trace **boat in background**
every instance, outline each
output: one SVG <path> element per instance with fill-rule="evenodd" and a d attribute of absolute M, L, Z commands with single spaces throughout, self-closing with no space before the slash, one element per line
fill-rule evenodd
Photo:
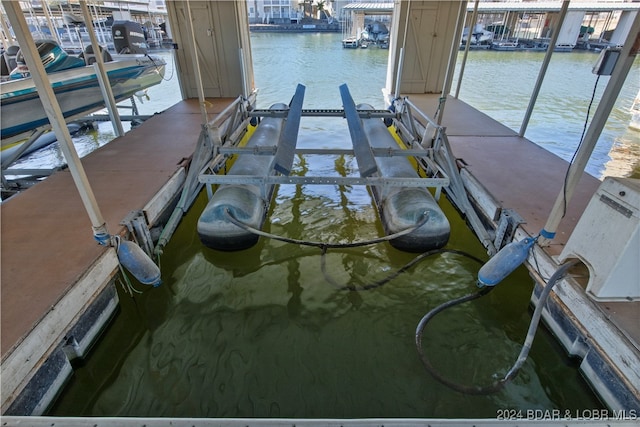
<path fill-rule="evenodd" d="M 40 56 L 65 119 L 72 119 L 91 113 L 104 107 L 105 103 L 96 72 L 92 65 L 95 61 L 95 52 L 90 44 L 79 57 L 67 54 L 55 41 L 45 40 L 36 42 Z M 12 68 L 12 58 L 3 57 L 7 69 L 11 69 L 11 73 L 0 85 L 0 105 L 2 109 L 2 120 L 0 132 L 3 147 L 26 137 L 27 133 L 41 127 L 49 128 L 49 121 L 21 53 L 17 52 L 15 58 L 15 68 Z M 160 83 L 164 77 L 166 62 L 161 58 L 147 54 L 145 50 L 140 50 L 138 38 L 144 36 L 126 26 L 118 27 L 114 25 L 113 31 L 121 31 L 122 43 L 132 45 L 131 49 L 120 48 L 117 52 L 132 52 L 124 54 L 112 55 L 100 47 L 105 64 L 105 69 L 116 102 L 132 97 L 135 93 Z"/>
<path fill-rule="evenodd" d="M 49 122 L 33 81 L 29 76 L 23 78 L 11 79 L 0 84 L 0 105 L 2 109 L 1 137 L 3 147 L 6 142 L 14 142 L 26 133 L 42 126 L 48 126 Z M 73 65 L 69 68 L 49 74 L 50 82 L 62 110 L 64 117 L 68 119 L 93 112 L 104 107 L 105 103 L 94 67 L 89 65 L 78 66 L 76 61 L 57 61 Z M 111 61 L 104 64 L 116 102 L 129 98 L 137 92 L 160 83 L 163 79 L 166 63 L 162 58 L 139 54 L 132 55 L 115 55 Z M 61 56 L 69 56 L 60 49 L 57 53 Z M 49 41 L 45 44 L 56 44 Z"/>
<path fill-rule="evenodd" d="M 476 24 L 473 28 L 471 35 L 469 35 L 470 31 L 468 27 L 463 29 L 462 37 L 461 40 L 460 49 L 464 49 L 466 45 L 468 39 L 469 39 L 470 49 L 487 49 L 491 47 L 491 44 L 494 38 L 494 33 L 486 30 L 482 24 Z"/>

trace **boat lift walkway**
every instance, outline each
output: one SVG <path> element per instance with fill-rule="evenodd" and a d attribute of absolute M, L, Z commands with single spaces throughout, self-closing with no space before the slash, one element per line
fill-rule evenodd
<path fill-rule="evenodd" d="M 1 312 L 3 395 L 3 414 L 13 398 L 5 389 L 5 381 L 12 372 L 5 372 L 7 361 L 12 357 L 31 359 L 31 354 L 20 353 L 20 345 L 39 333 L 35 340 L 43 347 L 57 347 L 65 338 L 65 325 L 48 329 L 44 336 L 40 329 L 51 314 L 64 309 L 61 303 L 104 255 L 107 249 L 93 241 L 90 222 L 68 171 L 60 171 L 26 191 L 7 200 L 1 206 L 2 253 Z M 459 100 L 450 98 L 443 121 L 454 155 L 470 183 L 483 186 L 494 199 L 480 202 L 515 210 L 526 221 L 520 227 L 532 236 L 542 229 L 561 186 L 568 163 Z M 141 210 L 185 167 L 196 146 L 201 127 L 201 114 L 197 100 L 191 99 L 179 103 L 85 157 L 83 163 L 111 233 L 120 234 L 127 230 L 118 224 L 133 210 Z M 575 226 L 579 217 L 601 182 L 585 173 L 580 182 L 553 244 L 545 249 L 550 255 L 557 255 Z M 410 100 L 430 116 L 437 110 L 439 95 L 416 95 Z M 633 314 L 616 318 L 616 307 L 602 306 L 623 329 L 634 324 Z M 234 99 L 209 99 L 209 113 L 222 112 Z M 95 290 L 89 287 L 73 309 L 80 310 L 87 304 Z M 637 344 L 640 339 L 637 323 L 625 331 Z M 23 387 L 33 372 L 25 372 L 26 378 L 15 378 Z M 44 361 L 30 361 L 35 369 Z M 74 322 L 81 312 L 71 316 Z"/>
<path fill-rule="evenodd" d="M 95 297 L 102 285 L 88 275 L 110 250 L 94 241 L 91 224 L 69 171 L 63 169 L 45 180 L 3 202 L 1 206 L 1 335 L 3 404 L 2 412 L 7 411 L 5 405 L 12 395 L 5 387 L 9 386 L 11 375 L 5 369 L 12 353 L 22 353 L 21 344 L 28 344 L 26 338 L 37 334 L 36 343 L 45 358 L 50 346 L 58 346 L 65 337 L 67 325 L 54 324 L 60 320 L 56 313 L 74 323 Z M 201 128 L 201 113 L 197 100 L 187 100 L 179 103 L 146 121 L 143 125 L 114 140 L 83 158 L 82 161 L 111 235 L 125 234 L 127 228 L 119 223 L 132 211 L 142 210 L 159 195 L 165 185 L 170 185 L 187 165 L 196 145 Z M 208 99 L 208 113 L 215 115 L 224 110 L 234 99 Z M 87 278 L 91 283 L 70 302 L 72 306 L 60 305 L 73 293 L 78 284 Z M 99 275 L 109 277 L 115 273 L 112 262 Z M 36 368 L 45 360 L 28 360 Z M 20 354 L 21 358 L 32 359 L 35 354 Z M 14 381 L 23 382 L 21 377 Z"/>

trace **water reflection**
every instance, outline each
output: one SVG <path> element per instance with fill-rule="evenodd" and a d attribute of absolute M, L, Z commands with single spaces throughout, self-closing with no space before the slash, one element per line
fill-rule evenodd
<path fill-rule="evenodd" d="M 597 76 L 591 72 L 597 57 L 593 52 L 576 52 L 568 54 L 554 54 L 551 61 L 525 136 L 530 140 L 564 159 L 569 161 L 577 148 L 586 118 L 588 105 L 594 88 L 596 89 L 595 98 L 591 112 L 592 116 L 610 77 L 601 77 L 596 87 Z M 520 128 L 544 54 L 531 52 L 499 52 L 489 51 L 470 51 L 460 92 L 460 99 L 477 108 L 517 132 Z M 634 77 L 640 73 L 640 61 L 636 60 L 614 106 L 586 168 L 587 172 L 600 179 L 616 170 L 606 170 L 604 164 L 610 161 L 609 153 L 620 138 L 624 138 L 631 116 L 630 109 L 634 98 L 640 88 L 640 80 Z M 633 163 L 640 161 L 640 157 L 635 156 L 628 160 Z"/>
<path fill-rule="evenodd" d="M 608 176 L 640 178 L 640 131 L 629 129 L 622 135 L 615 139 L 608 156 L 609 160 L 605 163 L 603 175 Z"/>

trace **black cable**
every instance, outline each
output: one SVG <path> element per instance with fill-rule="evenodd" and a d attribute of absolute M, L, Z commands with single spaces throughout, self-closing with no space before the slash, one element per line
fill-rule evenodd
<path fill-rule="evenodd" d="M 237 219 L 227 207 L 224 211 L 228 219 L 235 225 L 247 231 L 257 235 L 289 243 L 315 247 L 320 248 L 322 252 L 321 257 L 321 270 L 326 281 L 339 290 L 358 291 L 375 289 L 384 285 L 394 279 L 417 263 L 430 256 L 442 253 L 452 253 L 464 256 L 474 260 L 481 264 L 485 261 L 463 251 L 451 249 L 437 249 L 426 252 L 419 255 L 401 267 L 400 269 L 384 278 L 366 285 L 356 287 L 355 285 L 347 284 L 345 285 L 337 283 L 329 274 L 326 269 L 326 253 L 329 248 L 349 248 L 360 247 L 385 242 L 412 232 L 425 224 L 429 217 L 428 212 L 424 212 L 416 225 L 396 233 L 382 237 L 365 241 L 346 243 L 341 244 L 337 243 L 328 243 L 307 241 L 279 236 L 259 230 Z"/>
<path fill-rule="evenodd" d="M 489 386 L 482 387 L 478 386 L 472 386 L 462 385 L 449 380 L 438 372 L 431 364 L 424 353 L 422 342 L 423 331 L 429 321 L 439 313 L 447 309 L 465 302 L 474 300 L 487 294 L 495 288 L 493 287 L 485 287 L 476 292 L 446 302 L 438 306 L 426 314 L 420 321 L 416 329 L 415 338 L 416 347 L 420 358 L 427 371 L 437 380 L 441 383 L 455 390 L 465 394 L 478 395 L 491 393 L 499 390 L 503 385 L 499 382 L 495 383 Z"/>
<path fill-rule="evenodd" d="M 564 178 L 563 189 L 563 211 L 562 218 L 564 218 L 566 214 L 567 210 L 567 182 L 570 171 L 576 156 L 584 140 L 589 120 L 590 112 L 592 106 L 594 101 L 599 80 L 600 76 L 599 74 L 595 81 L 593 89 L 591 98 L 588 106 L 584 124 L 582 134 L 577 147 L 573 154 L 568 167 Z"/>
<path fill-rule="evenodd" d="M 473 386 L 458 384 L 446 378 L 433 367 L 425 355 L 422 344 L 422 335 L 427 323 L 432 320 L 434 316 L 448 308 L 476 299 L 489 293 L 495 286 L 485 287 L 474 293 L 443 303 L 426 314 L 420 321 L 416 329 L 415 340 L 417 350 L 424 367 L 439 382 L 455 390 L 465 394 L 476 395 L 495 393 L 501 389 L 517 375 L 527 358 L 546 302 L 554 285 L 565 275 L 570 268 L 577 264 L 580 260 L 574 259 L 560 266 L 550 278 L 540 295 L 529 326 L 526 337 L 516 361 L 503 378 L 487 386 Z"/>
<path fill-rule="evenodd" d="M 176 54 L 172 53 L 172 64 L 173 64 L 171 76 L 169 78 L 165 78 L 163 75 L 162 79 L 164 81 L 169 81 L 173 78 L 175 70 L 175 55 Z M 158 64 L 155 60 L 149 53 L 145 53 L 144 55 L 149 58 L 155 67 L 157 72 L 158 71 L 159 71 L 161 65 Z M 166 68 L 166 63 L 165 66 Z"/>
<path fill-rule="evenodd" d="M 247 231 L 257 235 L 288 243 L 317 247 L 325 250 L 328 248 L 351 248 L 365 246 L 384 242 L 392 240 L 410 233 L 423 226 L 429 220 L 429 214 L 427 210 L 421 215 L 417 224 L 413 226 L 396 233 L 382 237 L 359 242 L 343 243 L 329 243 L 308 241 L 284 237 L 269 233 L 263 231 L 255 228 L 248 224 L 241 221 L 235 217 L 229 208 L 225 208 L 224 212 L 228 219 L 235 225 Z"/>

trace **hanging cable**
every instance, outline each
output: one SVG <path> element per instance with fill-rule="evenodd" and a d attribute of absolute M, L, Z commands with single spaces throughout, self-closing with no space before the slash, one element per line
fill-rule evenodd
<path fill-rule="evenodd" d="M 417 351 L 424 367 L 437 381 L 461 393 L 475 395 L 488 394 L 497 392 L 516 376 L 526 360 L 530 351 L 544 307 L 553 287 L 568 271 L 572 267 L 580 261 L 575 259 L 564 263 L 556 270 L 547 283 L 540 295 L 529 326 L 526 337 L 515 363 L 501 379 L 487 386 L 477 386 L 460 384 L 446 378 L 433 367 L 424 352 L 422 341 L 423 333 L 426 326 L 436 315 L 446 309 L 483 296 L 489 293 L 495 286 L 485 287 L 476 292 L 444 303 L 427 313 L 420 321 L 416 329 L 415 340 Z"/>
<path fill-rule="evenodd" d="M 345 243 L 330 243 L 307 241 L 283 237 L 256 229 L 236 218 L 231 211 L 227 208 L 225 213 L 229 220 L 235 225 L 247 231 L 263 237 L 294 244 L 321 248 L 321 270 L 327 282 L 339 290 L 355 291 L 370 290 L 375 289 L 384 285 L 397 277 L 419 262 L 433 255 L 444 253 L 452 253 L 464 256 L 474 260 L 479 263 L 484 263 L 484 261 L 468 253 L 462 251 L 451 249 L 437 249 L 426 252 L 419 255 L 401 267 L 400 269 L 384 278 L 369 284 L 358 286 L 347 284 L 340 284 L 334 279 L 331 276 L 327 270 L 326 261 L 326 256 L 328 248 L 352 248 L 366 246 L 384 242 L 403 236 L 412 232 L 424 225 L 427 221 L 429 217 L 428 212 L 424 212 L 416 225 L 396 233 L 384 237 L 357 242 Z"/>
<path fill-rule="evenodd" d="M 594 85 L 590 101 L 587 110 L 582 132 L 578 145 L 576 149 L 573 154 L 566 171 L 563 184 L 563 211 L 562 218 L 564 218 L 566 214 L 567 210 L 567 183 L 571 166 L 572 166 L 576 156 L 579 151 L 584 139 L 587 129 L 589 121 L 590 113 L 595 97 L 599 80 L 601 75 L 597 75 Z"/>
<path fill-rule="evenodd" d="M 175 54 L 172 50 L 171 59 L 172 57 L 172 64 L 171 75 L 167 78 L 163 76 L 162 79 L 164 81 L 168 81 L 172 80 L 175 72 L 176 67 L 175 58 Z M 149 54 L 145 52 L 145 56 L 150 60 L 157 70 L 161 69 L 162 64 L 158 64 L 154 58 Z M 165 66 L 166 68 L 166 63 Z"/>
<path fill-rule="evenodd" d="M 237 219 L 229 209 L 225 208 L 224 212 L 228 219 L 235 225 L 247 231 L 260 236 L 288 243 L 317 247 L 322 248 L 325 250 L 329 248 L 351 248 L 371 245 L 388 241 L 411 233 L 424 225 L 428 221 L 429 217 L 428 210 L 422 213 L 416 225 L 387 236 L 359 242 L 341 243 L 331 243 L 307 241 L 280 236 L 262 231 L 251 226 Z"/>

